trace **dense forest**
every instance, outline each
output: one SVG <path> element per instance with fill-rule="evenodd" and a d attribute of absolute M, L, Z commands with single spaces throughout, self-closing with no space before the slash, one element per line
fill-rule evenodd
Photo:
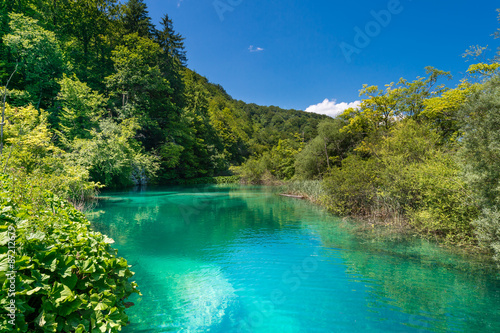
<path fill-rule="evenodd" d="M 174 30 L 172 20 L 166 14 L 158 26 L 154 25 L 143 0 L 79 0 L 73 1 L 17 0 L 0 3 L 0 79 L 2 104 L 0 128 L 0 280 L 2 286 L 1 331 L 16 327 L 16 332 L 115 332 L 128 322 L 124 310 L 132 305 L 125 299 L 137 290 L 125 260 L 117 257 L 107 237 L 92 231 L 79 209 L 103 187 L 114 188 L 148 184 L 165 184 L 194 179 L 236 175 L 248 183 L 271 183 L 289 181 L 289 191 L 306 195 L 338 215 L 349 215 L 390 223 L 401 223 L 415 231 L 444 242 L 489 250 L 500 262 L 500 96 L 499 57 L 474 63 L 456 88 L 444 85 L 451 73 L 428 66 L 425 76 L 409 81 L 403 78 L 382 88 L 365 84 L 360 91 L 361 105 L 334 118 L 300 111 L 260 106 L 233 99 L 220 85 L 214 84 L 187 67 L 188 59 L 181 35 Z M 12 277 L 7 269 L 18 271 L 14 278 L 19 291 L 15 318 L 7 317 L 8 292 Z M 8 256 L 7 247 L 12 236 L 17 240 L 16 259 Z M 477 46 L 467 52 L 475 61 L 486 49 Z"/>
<path fill-rule="evenodd" d="M 85 1 L 72 2 L 34 1 L 3 2 L 0 38 L 2 38 L 0 76 L 7 85 L 5 110 L 3 114 L 6 121 L 2 143 L 7 151 L 12 147 L 10 159 L 3 167 L 18 169 L 24 167 L 27 173 L 46 172 L 53 174 L 69 175 L 110 187 L 149 183 L 163 183 L 180 179 L 229 175 L 229 166 L 240 164 L 251 155 L 260 154 L 283 140 L 291 140 L 298 132 L 306 142 L 316 135 L 317 123 L 326 117 L 299 111 L 253 105 L 232 99 L 220 85 L 213 84 L 187 67 L 187 59 L 182 36 L 174 31 L 172 22 L 166 14 L 158 27 L 153 25 L 144 2 L 132 0 L 123 5 L 115 1 Z"/>

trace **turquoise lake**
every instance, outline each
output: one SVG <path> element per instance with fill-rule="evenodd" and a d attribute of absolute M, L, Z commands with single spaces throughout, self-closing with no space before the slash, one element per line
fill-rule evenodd
<path fill-rule="evenodd" d="M 356 231 L 354 226 L 305 201 L 277 196 L 272 188 L 243 186 L 198 186 L 194 187 L 158 187 L 140 191 L 112 192 L 101 194 L 105 198 L 89 216 L 95 229 L 113 238 L 120 255 L 128 260 L 143 296 L 134 295 L 130 300 L 136 304 L 127 310 L 131 323 L 122 332 L 366 332 L 500 332 L 500 279 L 497 268 L 489 262 L 480 263 L 466 256 L 452 253 L 424 240 L 375 238 Z"/>

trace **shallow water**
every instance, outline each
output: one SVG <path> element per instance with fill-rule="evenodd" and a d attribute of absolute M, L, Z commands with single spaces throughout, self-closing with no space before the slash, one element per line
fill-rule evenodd
<path fill-rule="evenodd" d="M 394 240 L 369 237 L 358 232 L 350 225 L 307 202 L 278 196 L 267 187 L 221 186 L 162 188 L 104 194 L 107 198 L 89 216 L 95 229 L 113 238 L 120 255 L 126 258 L 131 265 L 143 296 L 133 296 L 134 307 L 127 310 L 131 323 L 122 332 L 451 332 L 500 332 L 500 278 L 495 267 L 445 250 L 429 242 L 418 240 Z"/>

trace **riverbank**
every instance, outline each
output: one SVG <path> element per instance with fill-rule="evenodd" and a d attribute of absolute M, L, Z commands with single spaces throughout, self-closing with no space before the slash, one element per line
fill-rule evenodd
<path fill-rule="evenodd" d="M 234 176 L 223 176 L 211 177 L 207 177 L 188 179 L 176 179 L 168 182 L 164 185 L 193 185 L 216 184 L 239 184 L 241 181 L 241 177 L 233 175 Z"/>
<path fill-rule="evenodd" d="M 350 214 L 341 216 L 344 220 L 348 220 L 354 223 L 357 227 L 356 232 L 362 233 L 372 238 L 388 237 L 391 238 L 402 238 L 411 237 L 427 239 L 434 242 L 442 247 L 465 254 L 473 254 L 481 257 L 481 260 L 491 261 L 492 253 L 483 247 L 481 247 L 475 239 L 465 242 L 453 242 L 437 234 L 423 231 L 413 225 L 409 217 L 395 210 L 380 205 L 378 209 L 369 209 L 363 210 L 364 214 Z M 320 180 L 309 180 L 305 181 L 298 181 L 282 182 L 279 186 L 279 192 L 291 196 L 298 196 L 303 198 L 314 204 L 326 209 L 336 215 L 330 208 L 328 202 L 328 192 L 324 189 Z"/>
<path fill-rule="evenodd" d="M 63 332 L 117 332 L 129 322 L 126 312 L 133 304 L 126 299 L 133 294 L 139 294 L 138 285 L 130 279 L 134 274 L 129 268 L 128 261 L 117 255 L 117 251 L 110 245 L 115 242 L 105 235 L 92 230 L 89 222 L 83 214 L 74 208 L 73 204 L 63 199 L 39 184 L 39 179 L 17 177 L 0 173 L 0 264 L 0 283 L 10 288 L 2 288 L 0 295 L 2 300 L 10 301 L 11 307 L 4 306 L 0 308 L 0 331 L 25 332 L 53 332 L 57 330 Z"/>

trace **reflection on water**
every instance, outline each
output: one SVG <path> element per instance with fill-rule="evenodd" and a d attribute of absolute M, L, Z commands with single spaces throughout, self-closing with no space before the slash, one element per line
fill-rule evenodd
<path fill-rule="evenodd" d="M 376 239 L 355 233 L 351 225 L 306 202 L 277 196 L 266 187 L 246 187 L 200 186 L 202 187 L 158 188 L 140 192 L 109 193 L 93 213 L 89 214 L 95 229 L 113 238 L 121 256 L 126 257 L 136 273 L 135 277 L 143 294 L 132 299 L 136 305 L 128 310 L 131 323 L 124 332 L 373 332 L 500 332 L 500 321 L 497 313 L 500 306 L 500 281 L 495 267 L 489 263 L 479 265 L 470 259 L 444 250 L 433 244 L 420 240 L 404 240 Z"/>

